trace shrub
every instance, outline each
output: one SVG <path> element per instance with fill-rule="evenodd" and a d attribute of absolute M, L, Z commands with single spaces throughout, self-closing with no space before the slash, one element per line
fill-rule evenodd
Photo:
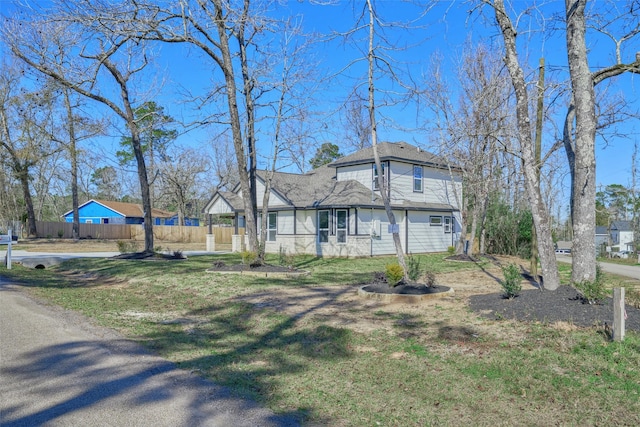
<path fill-rule="evenodd" d="M 521 283 L 522 277 L 519 269 L 517 265 L 512 263 L 502 268 L 504 279 L 501 284 L 505 298 L 511 299 L 518 296 L 521 290 Z"/>
<path fill-rule="evenodd" d="M 451 256 L 455 255 L 456 249 L 454 246 L 448 246 L 447 251 L 450 256 Z"/>
<path fill-rule="evenodd" d="M 605 287 L 602 275 L 602 269 L 598 263 L 596 266 L 596 277 L 594 281 L 584 280 L 574 284 L 574 288 L 578 291 L 580 297 L 585 303 L 592 304 L 597 304 L 607 297 L 608 293 Z"/>
<path fill-rule="evenodd" d="M 61 238 L 63 237 L 64 233 L 65 232 L 61 229 L 59 229 L 58 232 L 58 237 Z"/>
<path fill-rule="evenodd" d="M 286 267 L 292 267 L 294 263 L 294 256 L 290 254 L 287 253 L 286 249 L 284 249 L 281 245 L 279 248 L 278 257 L 278 261 L 279 265 Z"/>
<path fill-rule="evenodd" d="M 406 258 L 407 262 L 407 274 L 408 278 L 412 281 L 417 281 L 420 277 L 421 273 L 420 269 L 421 263 L 419 258 L 411 254 Z"/>
<path fill-rule="evenodd" d="M 242 264 L 248 265 L 252 265 L 257 259 L 257 253 L 252 251 L 242 251 L 240 254 L 242 262 Z"/>
<path fill-rule="evenodd" d="M 436 280 L 435 275 L 432 271 L 426 270 L 424 274 L 424 278 L 425 280 L 424 284 L 428 287 L 432 287 L 436 285 Z"/>
<path fill-rule="evenodd" d="M 138 252 L 138 242 L 136 241 L 131 241 L 119 240 L 116 242 L 118 247 L 119 252 L 123 254 L 126 253 L 133 253 Z"/>
<path fill-rule="evenodd" d="M 186 259 L 186 258 L 183 253 L 182 250 L 175 250 L 171 253 L 173 254 L 173 258 L 178 259 Z"/>
<path fill-rule="evenodd" d="M 625 297 L 627 304 L 628 304 L 636 308 L 640 309 L 640 292 L 639 290 L 631 289 L 627 289 L 625 293 Z"/>
<path fill-rule="evenodd" d="M 398 285 L 403 280 L 404 276 L 404 271 L 401 265 L 397 263 L 393 263 L 391 264 L 387 264 L 385 268 L 385 273 L 388 284 L 392 287 Z"/>

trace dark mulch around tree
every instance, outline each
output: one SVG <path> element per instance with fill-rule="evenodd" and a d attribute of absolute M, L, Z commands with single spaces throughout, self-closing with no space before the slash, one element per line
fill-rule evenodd
<path fill-rule="evenodd" d="M 534 321 L 546 323 L 552 323 L 561 321 L 568 322 L 581 327 L 612 325 L 613 321 L 613 306 L 611 297 L 598 304 L 591 305 L 583 302 L 575 289 L 569 286 L 562 286 L 555 291 L 525 290 L 521 292 L 519 296 L 511 300 L 504 298 L 502 294 L 471 295 L 469 305 L 472 310 L 484 316 L 492 319 L 501 318 L 515 319 L 521 321 Z M 640 332 L 640 309 L 627 305 L 626 310 L 627 318 L 625 322 L 626 329 Z"/>
<path fill-rule="evenodd" d="M 363 290 L 368 292 L 386 294 L 401 294 L 420 295 L 440 293 L 449 291 L 450 287 L 438 285 L 428 286 L 423 284 L 413 283 L 401 284 L 394 287 L 389 287 L 387 283 L 373 283 L 363 287 Z"/>
<path fill-rule="evenodd" d="M 134 260 L 183 260 L 188 259 L 184 255 L 176 253 L 172 254 L 162 254 L 151 252 L 137 252 L 135 253 L 126 253 L 114 256 L 113 258 L 117 259 Z"/>
<path fill-rule="evenodd" d="M 374 273 L 372 281 L 367 283 L 363 283 L 364 287 L 362 289 L 368 292 L 384 294 L 397 294 L 418 295 L 422 295 L 440 293 L 450 291 L 449 287 L 434 284 L 430 285 L 414 282 L 404 282 L 392 287 L 387 282 L 386 276 L 382 271 Z"/>

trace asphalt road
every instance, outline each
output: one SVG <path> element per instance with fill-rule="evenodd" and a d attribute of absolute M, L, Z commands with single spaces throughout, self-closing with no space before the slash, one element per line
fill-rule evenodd
<path fill-rule="evenodd" d="M 603 271 L 624 276 L 629 277 L 640 280 L 640 267 L 636 266 L 616 264 L 617 263 L 598 262 Z M 571 256 L 563 255 L 557 255 L 556 257 L 558 261 L 566 263 L 572 263 Z"/>
<path fill-rule="evenodd" d="M 55 307 L 44 305 L 29 297 L 16 286 L 6 283 L 0 278 L 0 425 L 4 427 L 23 426 L 218 426 L 293 426 L 299 424 L 293 416 L 276 415 L 253 402 L 233 397 L 228 390 L 202 378 L 176 368 L 174 364 L 150 354 L 139 346 L 124 339 L 111 330 L 92 325 L 81 315 Z"/>

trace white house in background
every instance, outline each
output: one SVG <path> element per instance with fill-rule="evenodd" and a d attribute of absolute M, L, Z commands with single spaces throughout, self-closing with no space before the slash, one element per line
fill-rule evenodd
<path fill-rule="evenodd" d="M 356 257 L 395 254 L 392 232 L 380 195 L 372 148 L 365 148 L 305 174 L 276 172 L 273 178 L 268 210 L 268 229 L 266 247 L 267 253 L 276 253 L 281 249 L 293 254 Z M 378 143 L 378 150 L 389 191 L 391 203 L 403 249 L 407 253 L 441 252 L 456 244 L 460 236 L 460 203 L 462 190 L 460 169 L 447 164 L 443 159 L 407 143 Z M 238 228 L 244 225 L 244 208 L 239 184 L 232 192 L 216 192 L 204 208 L 204 213 L 233 217 L 236 230 L 232 246 L 234 251 L 242 250 L 246 240 L 238 234 Z M 260 211 L 265 187 L 264 182 L 265 172 L 259 170 L 257 180 L 257 199 Z M 215 244 L 209 235 L 208 249 L 213 251 Z"/>
<path fill-rule="evenodd" d="M 631 221 L 614 221 L 611 223 L 610 230 L 613 248 L 617 248 L 617 251 L 634 251 L 634 234 L 632 225 Z"/>

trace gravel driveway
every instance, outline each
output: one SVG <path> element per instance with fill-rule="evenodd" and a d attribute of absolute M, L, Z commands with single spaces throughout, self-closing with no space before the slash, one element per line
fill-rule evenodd
<path fill-rule="evenodd" d="M 5 427 L 45 425 L 54 426 L 293 426 L 299 424 L 293 416 L 276 415 L 253 402 L 233 397 L 228 390 L 187 372 L 177 369 L 174 364 L 152 355 L 108 329 L 93 326 L 81 315 L 39 303 L 20 291 L 18 286 L 9 284 L 0 277 L 0 404 L 0 425 Z"/>

